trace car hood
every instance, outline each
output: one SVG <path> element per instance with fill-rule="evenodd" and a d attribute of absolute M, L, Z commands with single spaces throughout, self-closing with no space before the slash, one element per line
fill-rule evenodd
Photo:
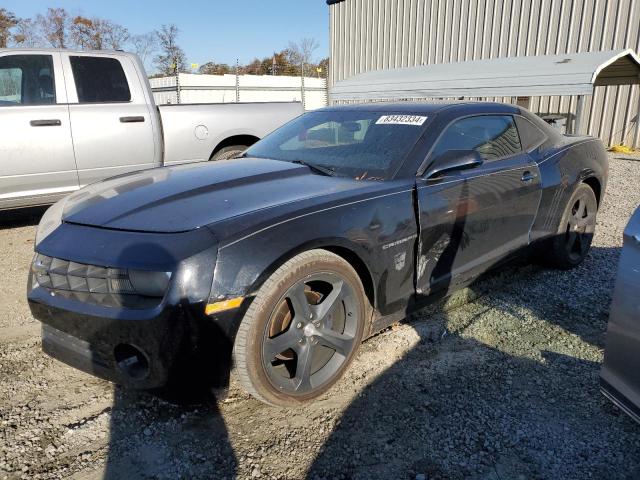
<path fill-rule="evenodd" d="M 282 161 L 251 158 L 245 158 L 236 160 L 202 163 L 152 169 L 111 178 L 86 187 L 68 197 L 63 214 L 63 222 L 123 230 L 169 233 L 187 231 L 235 217 L 281 205 L 362 188 L 368 183 L 348 178 L 321 176 L 305 166 Z"/>

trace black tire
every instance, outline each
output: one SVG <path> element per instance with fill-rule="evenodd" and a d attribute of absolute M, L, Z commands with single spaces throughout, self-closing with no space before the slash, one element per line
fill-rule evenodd
<path fill-rule="evenodd" d="M 235 158 L 248 148 L 248 146 L 242 145 L 231 145 L 233 146 L 228 146 L 221 149 L 216 152 L 211 156 L 210 161 L 227 160 Z"/>
<path fill-rule="evenodd" d="M 370 307 L 358 275 L 348 262 L 333 253 L 323 250 L 310 250 L 296 256 L 282 265 L 261 286 L 241 322 L 235 341 L 233 355 L 236 376 L 245 390 L 260 401 L 277 406 L 298 406 L 323 394 L 338 381 L 352 360 L 362 340 L 364 330 L 369 318 Z"/>
<path fill-rule="evenodd" d="M 549 243 L 550 251 L 542 252 L 543 257 L 547 263 L 556 268 L 563 269 L 569 269 L 577 267 L 585 258 L 589 252 L 595 230 L 598 205 L 594 190 L 588 185 L 583 183 L 578 186 L 571 196 L 565 208 L 556 234 Z"/>

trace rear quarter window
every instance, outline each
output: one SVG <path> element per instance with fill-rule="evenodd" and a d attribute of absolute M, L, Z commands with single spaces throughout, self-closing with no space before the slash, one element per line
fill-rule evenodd
<path fill-rule="evenodd" d="M 523 150 L 530 151 L 542 144 L 547 140 L 547 136 L 543 131 L 528 120 L 523 117 L 515 116 L 516 123 L 522 144 Z"/>
<path fill-rule="evenodd" d="M 94 103 L 127 102 L 131 100 L 130 89 L 122 65 L 117 59 L 101 57 L 71 56 L 70 60 L 79 103 Z"/>

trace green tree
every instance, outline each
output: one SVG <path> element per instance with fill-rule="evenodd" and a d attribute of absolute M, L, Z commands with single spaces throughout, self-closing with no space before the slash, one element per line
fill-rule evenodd
<path fill-rule="evenodd" d="M 226 64 L 221 63 L 223 64 L 212 62 L 207 62 L 199 67 L 199 74 L 222 75 L 232 73 L 232 70 L 230 66 Z"/>

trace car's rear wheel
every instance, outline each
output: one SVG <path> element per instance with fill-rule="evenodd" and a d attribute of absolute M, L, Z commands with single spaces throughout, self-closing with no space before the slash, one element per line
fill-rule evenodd
<path fill-rule="evenodd" d="M 588 184 L 580 184 L 574 192 L 566 206 L 556 235 L 551 242 L 551 251 L 549 256 L 544 255 L 550 263 L 557 268 L 566 269 L 574 268 L 582 262 L 589 252 L 595 230 L 598 205 L 594 190 Z"/>
<path fill-rule="evenodd" d="M 327 391 L 341 376 L 353 358 L 362 339 L 369 307 L 361 282 L 355 270 L 341 257 L 325 250 L 312 250 L 300 254 L 285 263 L 262 285 L 242 320 L 234 345 L 234 359 L 235 371 L 242 386 L 254 397 L 269 404 L 281 406 L 295 406 L 315 398 Z"/>
<path fill-rule="evenodd" d="M 242 145 L 231 145 L 223 148 L 212 154 L 210 161 L 227 160 L 232 159 L 238 157 L 242 152 L 248 148 L 248 146 Z"/>

